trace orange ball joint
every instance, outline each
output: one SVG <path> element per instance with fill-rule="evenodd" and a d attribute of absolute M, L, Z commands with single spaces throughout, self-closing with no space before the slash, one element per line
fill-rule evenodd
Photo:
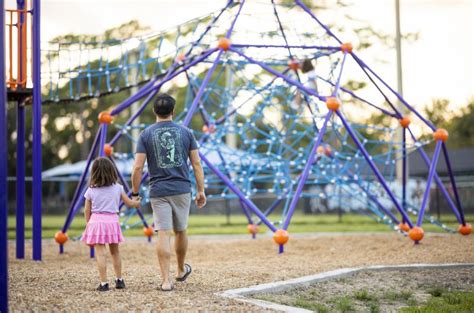
<path fill-rule="evenodd" d="M 410 228 L 408 224 L 405 222 L 406 223 L 401 223 L 398 225 L 399 229 L 405 232 L 409 232 Z"/>
<path fill-rule="evenodd" d="M 449 135 L 448 131 L 442 128 L 438 128 L 434 133 L 433 136 L 436 141 L 440 141 L 445 142 L 448 140 Z"/>
<path fill-rule="evenodd" d="M 258 225 L 252 224 L 248 224 L 247 227 L 248 232 L 253 235 L 257 234 L 259 232 L 259 228 Z"/>
<path fill-rule="evenodd" d="M 282 229 L 278 229 L 273 235 L 273 239 L 275 242 L 276 243 L 280 245 L 283 245 L 287 243 L 289 239 L 289 235 L 287 231 Z"/>
<path fill-rule="evenodd" d="M 341 46 L 341 51 L 345 53 L 351 53 L 353 50 L 353 45 L 350 43 L 343 43 Z"/>
<path fill-rule="evenodd" d="M 420 227 L 416 226 L 409 230 L 408 234 L 411 239 L 416 242 L 420 241 L 423 239 L 424 235 L 424 230 Z"/>
<path fill-rule="evenodd" d="M 472 232 L 472 225 L 468 223 L 464 224 L 466 225 L 459 225 L 458 230 L 459 233 L 465 236 L 470 235 Z"/>
<path fill-rule="evenodd" d="M 227 38 L 220 38 L 218 42 L 218 43 L 217 47 L 222 50 L 226 51 L 230 49 L 231 45 L 231 41 Z"/>
<path fill-rule="evenodd" d="M 216 129 L 216 126 L 213 124 L 208 125 L 210 126 L 204 125 L 202 128 L 203 133 L 215 133 Z"/>
<path fill-rule="evenodd" d="M 179 63 L 183 62 L 186 58 L 185 54 L 181 53 L 177 55 L 175 59 L 175 62 L 178 63 Z"/>
<path fill-rule="evenodd" d="M 68 235 L 65 233 L 61 231 L 57 231 L 59 232 L 56 232 L 55 237 L 54 235 L 55 240 L 58 244 L 62 245 L 67 242 L 68 239 Z"/>
<path fill-rule="evenodd" d="M 409 124 L 410 126 L 411 121 L 409 117 L 404 117 L 400 119 L 399 120 L 400 125 L 404 128 L 408 128 Z"/>
<path fill-rule="evenodd" d="M 328 97 L 326 100 L 326 104 L 328 109 L 332 111 L 337 111 L 340 107 L 340 101 L 335 97 Z"/>
<path fill-rule="evenodd" d="M 105 144 L 103 150 L 105 155 L 107 156 L 111 156 L 113 153 L 113 147 L 109 144 Z"/>
<path fill-rule="evenodd" d="M 150 227 L 144 227 L 143 230 L 145 236 L 148 237 L 152 237 L 153 235 L 153 228 L 149 226 Z"/>
<path fill-rule="evenodd" d="M 100 123 L 106 124 L 110 124 L 112 122 L 113 118 L 109 112 L 105 111 L 104 111 L 100 113 L 98 117 Z"/>
<path fill-rule="evenodd" d="M 288 63 L 289 68 L 295 71 L 297 71 L 298 70 L 300 66 L 298 61 L 293 59 L 291 60 L 289 60 Z"/>

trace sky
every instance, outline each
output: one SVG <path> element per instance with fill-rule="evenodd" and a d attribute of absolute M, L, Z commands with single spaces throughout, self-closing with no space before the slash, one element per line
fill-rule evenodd
<path fill-rule="evenodd" d="M 402 32 L 419 33 L 419 41 L 403 44 L 403 85 L 405 98 L 416 107 L 420 108 L 429 103 L 435 98 L 443 98 L 451 100 L 453 112 L 459 110 L 459 105 L 465 105 L 470 98 L 474 97 L 474 0 L 400 0 Z M 42 0 L 42 41 L 46 42 L 58 35 L 69 33 L 83 33 L 100 34 L 106 29 L 116 26 L 134 19 L 156 31 L 171 27 L 220 8 L 227 2 L 222 0 L 205 1 L 201 0 L 99 0 Z M 377 30 L 387 33 L 393 33 L 395 29 L 394 4 L 396 0 L 357 0 L 346 10 L 354 18 L 368 22 Z M 383 56 L 384 62 L 380 61 L 380 54 L 361 52 L 360 56 L 379 73 L 387 82 L 396 87 L 396 55 L 392 51 Z M 333 12 L 326 12 L 320 16 L 323 22 L 331 20 Z M 15 2 L 11 0 L 6 0 L 6 7 L 12 7 Z M 335 2 L 331 0 L 320 0 L 327 3 Z M 342 37 L 343 41 L 354 39 Z"/>

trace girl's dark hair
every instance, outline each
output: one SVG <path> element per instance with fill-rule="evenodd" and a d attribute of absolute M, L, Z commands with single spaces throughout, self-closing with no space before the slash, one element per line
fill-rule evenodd
<path fill-rule="evenodd" d="M 118 179 L 118 176 L 115 168 L 112 162 L 108 158 L 104 157 L 100 157 L 94 160 L 91 172 L 90 185 L 91 188 L 98 187 L 103 187 L 112 185 L 116 183 Z"/>

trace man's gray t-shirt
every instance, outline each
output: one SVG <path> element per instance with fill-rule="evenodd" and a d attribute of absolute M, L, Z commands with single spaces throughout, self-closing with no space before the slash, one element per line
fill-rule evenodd
<path fill-rule="evenodd" d="M 189 129 L 170 121 L 162 121 L 154 124 L 146 128 L 140 135 L 137 146 L 136 153 L 145 153 L 147 158 L 148 169 L 150 176 L 150 197 L 161 197 L 187 193 L 191 192 L 191 182 L 189 172 L 188 160 L 189 152 L 198 148 L 195 138 Z"/>

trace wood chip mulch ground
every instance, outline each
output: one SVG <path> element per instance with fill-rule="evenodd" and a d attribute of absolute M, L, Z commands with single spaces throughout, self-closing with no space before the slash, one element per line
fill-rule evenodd
<path fill-rule="evenodd" d="M 31 262 L 31 244 L 27 244 L 27 260 L 14 259 L 14 241 L 10 245 L 10 265 L 9 269 L 10 285 L 10 311 L 66 311 L 70 312 L 105 311 L 117 312 L 136 311 L 263 311 L 259 307 L 220 297 L 214 294 L 224 290 L 289 279 L 341 268 L 374 265 L 421 263 L 474 263 L 474 236 L 427 234 L 421 245 L 415 245 L 408 239 L 398 234 L 353 234 L 341 236 L 292 236 L 282 255 L 277 255 L 277 247 L 267 235 L 255 240 L 238 237 L 190 237 L 188 261 L 193 267 L 193 273 L 185 283 L 177 283 L 174 292 L 159 292 L 160 280 L 155 245 L 142 239 L 131 238 L 121 246 L 124 276 L 127 286 L 125 290 L 113 290 L 103 293 L 97 292 L 98 278 L 94 260 L 88 257 L 88 247 L 78 242 L 67 242 L 64 255 L 58 255 L 58 246 L 51 240 L 44 241 L 43 262 Z M 109 261 L 108 274 L 111 284 L 113 280 L 113 270 Z"/>

